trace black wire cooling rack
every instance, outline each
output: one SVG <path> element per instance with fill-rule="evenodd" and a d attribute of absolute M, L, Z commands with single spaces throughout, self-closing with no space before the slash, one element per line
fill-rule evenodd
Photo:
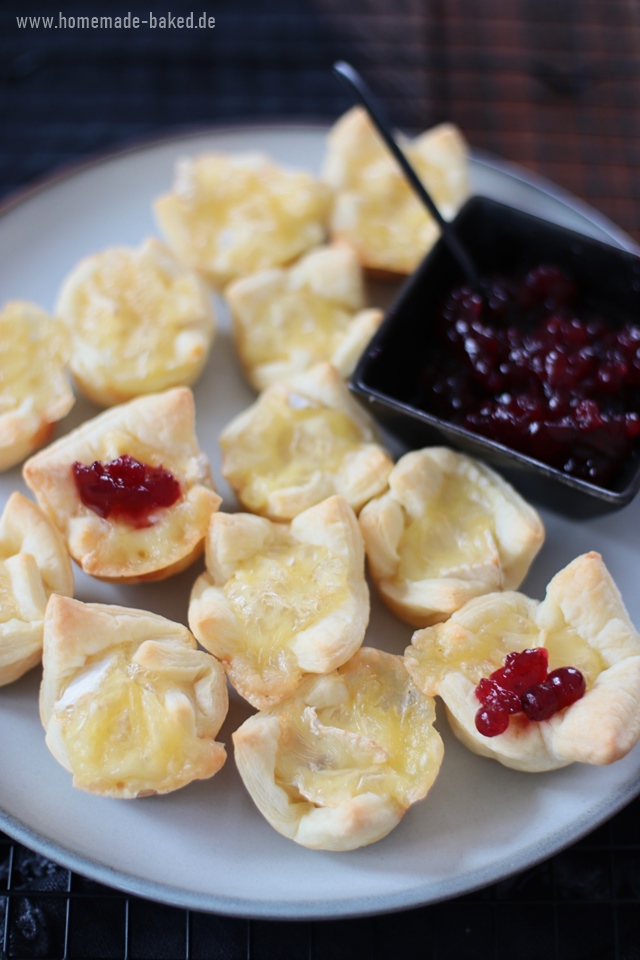
<path fill-rule="evenodd" d="M 182 910 L 117 892 L 45 859 L 0 833 L 0 936 L 3 960 L 193 960 L 377 960 L 398 956 L 399 946 L 424 960 L 445 960 L 473 956 L 474 960 L 625 960 L 640 959 L 640 802 L 639 798 L 603 826 L 567 850 L 530 869 L 484 889 L 450 901 L 387 915 L 350 920 L 297 922 L 244 920 Z"/>

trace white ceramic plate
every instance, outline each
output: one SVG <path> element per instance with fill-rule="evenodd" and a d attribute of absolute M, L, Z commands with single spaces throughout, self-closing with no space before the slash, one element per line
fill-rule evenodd
<path fill-rule="evenodd" d="M 134 893 L 190 908 L 243 916 L 301 919 L 359 915 L 404 908 L 454 896 L 530 866 L 580 837 L 618 810 L 640 791 L 640 746 L 621 762 L 604 769 L 576 765 L 547 775 L 520 774 L 468 753 L 448 733 L 443 716 L 438 723 L 445 740 L 445 761 L 433 790 L 385 840 L 356 852 L 339 854 L 308 851 L 281 837 L 262 818 L 243 789 L 231 756 L 220 775 L 167 796 L 128 802 L 100 798 L 72 790 L 70 778 L 46 750 L 36 707 L 40 671 L 36 670 L 0 692 L 0 827 L 29 846 L 87 876 Z M 262 150 L 288 165 L 317 171 L 322 156 L 324 131 L 315 127 L 278 126 L 213 131 L 140 146 L 79 168 L 16 198 L 0 214 L 0 299 L 28 298 L 51 310 L 62 278 L 83 255 L 115 244 L 135 244 L 155 230 L 150 202 L 170 185 L 173 164 L 177 156 L 207 150 Z M 639 565 L 640 499 L 611 517 L 577 523 L 546 514 L 547 541 L 525 586 L 531 596 L 542 597 L 547 580 L 578 553 L 599 549 L 619 585 L 636 623 L 640 623 Z M 626 247 L 632 244 L 617 228 L 567 195 L 508 166 L 476 156 L 471 166 L 475 189 Z M 209 365 L 195 391 L 200 442 L 210 458 L 228 509 L 234 502 L 220 475 L 217 436 L 230 417 L 249 403 L 253 396 L 242 383 L 232 351 L 227 319 L 220 313 L 220 331 Z M 159 585 L 115 587 L 77 575 L 78 598 L 142 607 L 186 623 L 188 595 L 199 566 Z M 375 602 L 366 642 L 401 654 L 412 633 Z M 235 698 L 221 737 L 230 746 L 230 734 L 251 711 Z M 80 400 L 63 425 L 65 432 L 96 411 Z M 22 485 L 19 469 L 0 478 L 0 501 Z"/>

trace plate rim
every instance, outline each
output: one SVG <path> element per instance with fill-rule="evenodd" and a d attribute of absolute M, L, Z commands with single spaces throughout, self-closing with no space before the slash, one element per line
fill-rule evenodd
<path fill-rule="evenodd" d="M 536 856 L 516 861 L 506 855 L 487 867 L 481 867 L 461 876 L 399 891 L 341 900 L 284 901 L 280 899 L 257 900 L 203 893 L 145 879 L 70 850 L 0 808 L 0 828 L 11 838 L 64 867 L 122 892 L 165 903 L 179 908 L 249 919 L 298 920 L 346 919 L 407 910 L 447 900 L 469 893 L 533 867 L 565 849 L 606 822 L 640 794 L 639 778 L 620 787 L 614 802 L 602 803 L 598 811 L 576 821 L 568 831 L 566 827 L 547 835 Z M 176 129 L 165 133 L 150 133 L 58 166 L 12 191 L 0 200 L 0 218 L 59 184 L 107 163 L 173 143 L 221 135 L 254 132 L 326 133 L 331 122 L 283 119 L 255 122 L 249 119 L 240 123 L 201 125 Z M 483 150 L 471 149 L 471 162 L 507 176 L 543 193 L 596 227 L 615 245 L 633 252 L 640 252 L 640 246 L 610 219 L 567 191 L 541 176 Z"/>
<path fill-rule="evenodd" d="M 166 132 L 153 131 L 129 138 L 124 141 L 61 164 L 19 186 L 0 199 L 0 218 L 16 207 L 59 183 L 106 163 L 146 150 L 186 140 L 220 134 L 234 134 L 249 131 L 280 131 L 326 133 L 332 125 L 330 121 L 288 118 L 269 120 L 258 119 L 254 122 L 249 118 L 243 122 L 182 126 Z M 482 148 L 469 147 L 469 156 L 472 163 L 501 172 L 524 185 L 540 190 L 571 211 L 578 214 L 609 236 L 614 244 L 640 254 L 640 244 L 609 218 L 588 203 L 546 177 L 529 170 L 515 162 L 504 159 Z"/>
<path fill-rule="evenodd" d="M 512 863 L 506 868 L 508 857 L 495 861 L 490 868 L 478 868 L 462 877 L 438 882 L 439 892 L 435 895 L 428 893 L 425 899 L 426 888 L 414 887 L 410 895 L 405 891 L 369 896 L 343 901 L 331 901 L 330 911 L 316 900 L 291 902 L 278 899 L 259 901 L 201 893 L 150 881 L 75 853 L 54 841 L 49 840 L 0 808 L 0 827 L 12 838 L 45 857 L 74 872 L 127 894 L 136 895 L 182 909 L 219 914 L 245 919 L 305 921 L 309 920 L 348 919 L 405 911 L 445 901 L 468 894 L 532 868 L 566 849 L 616 815 L 640 793 L 640 780 L 635 783 L 630 781 L 612 805 L 603 805 L 597 816 L 578 819 L 573 830 L 560 829 L 548 835 L 537 856 L 526 861 L 526 865 Z"/>

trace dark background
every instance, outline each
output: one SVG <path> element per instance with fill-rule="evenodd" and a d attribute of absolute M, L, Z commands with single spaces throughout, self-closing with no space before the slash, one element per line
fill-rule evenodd
<path fill-rule="evenodd" d="M 473 147 L 483 148 L 547 176 L 599 209 L 640 241 L 640 6 L 636 0 L 382 0 L 205 0 L 100 2 L 5 0 L 0 11 L 0 197 L 63 165 L 139 138 L 186 127 L 274 119 L 333 120 L 351 104 L 329 70 L 339 57 L 352 61 L 385 99 L 394 122 L 407 129 L 423 129 L 445 119 L 457 122 Z M 640 960 L 640 801 L 636 801 L 607 824 L 569 850 L 523 874 L 451 902 L 373 919 L 310 923 L 250 922 L 171 909 L 110 891 L 34 855 L 0 834 L 0 942 L 7 957 L 196 958 L 315 958 L 319 960 L 393 957 L 564 960 Z M 214 30 L 98 30 L 17 28 L 15 16 L 161 15 L 205 12 L 217 19 Z"/>
<path fill-rule="evenodd" d="M 350 104 L 328 69 L 335 58 L 351 59 L 385 98 L 398 125 L 421 130 L 447 118 L 458 123 L 471 143 L 547 176 L 589 202 L 640 240 L 640 4 L 635 0 L 324 0 L 174 0 L 161 7 L 156 0 L 48 0 L 4 0 L 0 12 L 0 124 L 1 128 L 0 187 L 4 192 L 65 162 L 166 128 L 279 117 L 333 120 Z M 16 28 L 16 15 L 70 15 L 165 14 L 169 9 L 175 14 L 204 11 L 217 18 L 214 30 L 77 30 Z"/>

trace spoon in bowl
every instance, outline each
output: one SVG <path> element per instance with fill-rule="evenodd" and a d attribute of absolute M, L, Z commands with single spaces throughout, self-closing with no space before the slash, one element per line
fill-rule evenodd
<path fill-rule="evenodd" d="M 349 88 L 364 107 L 381 137 L 401 168 L 407 180 L 417 196 L 437 223 L 441 231 L 442 237 L 452 255 L 456 260 L 465 277 L 468 284 L 473 290 L 478 290 L 480 286 L 479 273 L 473 260 L 455 233 L 450 224 L 442 215 L 436 204 L 395 139 L 388 124 L 383 118 L 368 87 L 359 73 L 354 67 L 343 61 L 337 61 L 333 67 L 333 71 Z"/>

